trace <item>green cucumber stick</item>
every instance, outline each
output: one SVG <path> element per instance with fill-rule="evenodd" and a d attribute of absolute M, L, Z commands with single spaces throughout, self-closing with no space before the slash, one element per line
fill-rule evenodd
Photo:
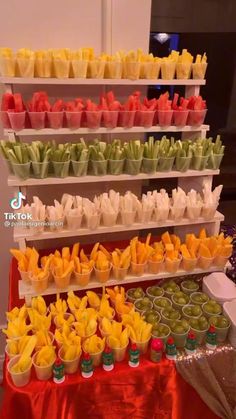
<path fill-rule="evenodd" d="M 9 161 L 10 159 L 10 162 L 15 164 L 19 164 L 19 163 L 15 154 L 13 150 L 12 149 L 8 149 L 7 153 L 8 159 Z"/>
<path fill-rule="evenodd" d="M 14 145 L 13 150 L 14 148 L 15 155 L 18 161 L 18 163 L 22 163 L 23 157 L 22 159 L 21 146 L 19 145 Z"/>

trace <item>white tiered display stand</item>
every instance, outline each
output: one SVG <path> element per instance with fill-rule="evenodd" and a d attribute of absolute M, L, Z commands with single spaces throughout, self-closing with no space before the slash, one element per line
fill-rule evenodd
<path fill-rule="evenodd" d="M 124 174 L 116 176 L 112 175 L 75 177 L 38 179 L 30 178 L 23 181 L 11 175 L 8 178 L 8 185 L 14 188 L 15 196 L 20 190 L 26 197 L 28 188 L 42 186 L 75 184 L 83 188 L 86 184 L 86 192 L 90 188 L 97 193 L 104 191 L 104 185 L 113 186 L 115 181 L 118 186 L 123 185 L 124 190 L 130 189 L 134 190 L 133 185 L 141 185 L 142 181 L 153 179 L 164 179 L 177 178 L 178 185 L 187 192 L 192 188 L 199 191 L 202 189 L 203 182 L 206 177 L 212 182 L 213 176 L 219 174 L 219 170 L 207 170 L 202 171 L 190 170 L 184 173 L 176 171 L 166 172 L 158 172 L 154 174 L 141 174 L 134 176 Z M 14 240 L 18 243 L 21 250 L 25 250 L 27 243 L 51 239 L 57 239 L 71 237 L 79 239 L 83 236 L 99 234 L 100 242 L 103 234 L 116 233 L 131 231 L 151 230 L 162 228 L 173 227 L 176 234 L 183 238 L 187 232 L 199 233 L 200 228 L 205 227 L 210 235 L 219 234 L 220 222 L 224 220 L 224 216 L 217 212 L 214 218 L 208 221 L 201 218 L 192 221 L 186 218 L 177 221 L 171 220 L 162 223 L 152 222 L 143 224 L 137 223 L 129 227 L 118 225 L 111 227 L 100 226 L 97 230 L 91 230 L 84 228 L 74 231 L 64 230 L 53 232 L 46 231 L 39 234 L 32 235 L 26 230 L 14 229 Z M 194 95 L 199 95 L 201 85 L 205 85 L 205 80 L 165 80 L 161 79 L 151 80 L 104 79 L 73 79 L 7 78 L 1 77 L 0 81 L 4 86 L 6 92 L 13 92 L 16 85 L 36 86 L 46 86 L 69 85 L 102 86 L 104 92 L 107 86 L 127 86 L 137 88 L 137 86 L 160 85 L 185 86 L 185 98 Z M 55 130 L 46 128 L 41 130 L 26 129 L 16 132 L 8 129 L 4 131 L 11 141 L 15 141 L 17 136 L 54 136 L 54 138 L 61 135 L 76 135 L 124 134 L 166 132 L 181 132 L 183 140 L 187 138 L 193 140 L 200 137 L 205 138 L 209 128 L 208 124 L 195 127 L 187 126 L 181 128 L 170 126 L 165 128 L 154 126 L 148 129 L 140 127 L 135 127 L 128 129 L 118 127 L 114 129 L 101 128 L 94 130 L 83 128 L 73 131 L 66 128 Z M 180 270 L 176 274 L 162 273 L 157 275 L 147 274 L 141 277 L 135 277 L 128 274 L 121 284 L 142 282 L 148 280 L 208 272 L 215 271 L 215 266 L 205 271 L 197 269 L 190 273 Z M 66 289 L 60 290 L 52 283 L 41 295 L 47 295 L 74 290 L 88 289 L 101 287 L 103 285 L 92 279 L 87 286 L 82 287 L 73 283 Z M 31 286 L 19 281 L 19 296 L 29 303 L 32 296 L 36 295 Z M 120 283 L 112 278 L 105 284 L 109 286 Z M 109 141 L 110 137 L 104 136 Z"/>

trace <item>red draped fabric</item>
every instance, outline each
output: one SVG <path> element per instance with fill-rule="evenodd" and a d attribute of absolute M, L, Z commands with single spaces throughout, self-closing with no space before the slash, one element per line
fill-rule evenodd
<path fill-rule="evenodd" d="M 18 418 L 35 419 L 126 419 L 130 416 L 134 419 L 217 419 L 218 417 L 212 413 L 200 398 L 193 388 L 186 383 L 177 372 L 174 363 L 165 359 L 159 364 L 154 364 L 145 358 L 142 358 L 139 368 L 130 368 L 126 361 L 116 364 L 113 372 L 106 372 L 100 367 L 96 369 L 92 378 L 88 379 L 83 379 L 79 373 L 66 377 L 64 384 L 54 384 L 51 380 L 47 382 L 41 382 L 35 379 L 33 373 L 31 382 L 22 389 L 14 387 L 8 374 L 5 375 L 5 394 L 1 419 L 13 419 Z"/>

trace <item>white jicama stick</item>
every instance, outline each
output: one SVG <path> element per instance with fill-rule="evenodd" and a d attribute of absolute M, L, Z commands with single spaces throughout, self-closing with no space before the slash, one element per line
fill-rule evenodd
<path fill-rule="evenodd" d="M 74 197 L 74 207 L 78 207 L 79 209 L 79 207 L 83 208 L 83 198 L 77 195 L 77 196 Z"/>
<path fill-rule="evenodd" d="M 71 195 L 67 194 L 63 194 L 61 201 L 61 204 L 64 209 L 64 214 L 66 215 L 68 212 L 73 206 L 74 201 L 74 197 Z"/>
<path fill-rule="evenodd" d="M 115 190 L 110 190 L 109 193 L 109 198 L 111 202 L 113 208 L 116 213 L 120 212 L 119 211 L 120 201 L 120 193 L 118 192 L 113 191 Z"/>
<path fill-rule="evenodd" d="M 69 194 L 65 193 L 62 195 L 61 202 L 61 203 L 64 208 L 69 197 L 73 198 L 73 196 Z"/>
<path fill-rule="evenodd" d="M 76 216 L 81 217 L 82 215 L 82 208 L 72 208 L 74 209 L 69 209 L 67 213 L 67 216 L 76 217 Z"/>
<path fill-rule="evenodd" d="M 54 200 L 54 203 L 57 216 L 57 219 L 62 218 L 64 214 L 63 207 L 57 200 Z"/>
<path fill-rule="evenodd" d="M 172 216 L 173 219 L 176 220 L 183 218 L 186 207 L 186 195 L 184 191 L 180 188 L 179 187 L 176 189 L 172 190 L 172 197 L 170 209 Z"/>
<path fill-rule="evenodd" d="M 203 203 L 200 194 L 198 193 L 194 190 L 190 190 L 187 195 L 186 199 L 187 215 L 188 218 L 193 220 L 199 218 L 201 213 Z"/>

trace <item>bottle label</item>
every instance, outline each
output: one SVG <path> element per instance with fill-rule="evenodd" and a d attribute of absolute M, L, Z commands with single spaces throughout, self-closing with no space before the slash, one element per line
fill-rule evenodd
<path fill-rule="evenodd" d="M 130 353 L 130 362 L 134 364 L 138 363 L 139 361 L 139 353 Z"/>
<path fill-rule="evenodd" d="M 59 380 L 63 378 L 64 374 L 64 365 L 62 364 L 58 366 L 54 366 L 53 371 L 54 376 L 56 380 Z"/>
<path fill-rule="evenodd" d="M 160 362 L 162 358 L 162 352 L 153 350 L 151 349 L 150 357 L 152 362 Z"/>
<path fill-rule="evenodd" d="M 113 355 L 111 354 L 106 354 L 104 355 L 103 356 L 103 364 L 109 366 L 113 364 Z"/>

